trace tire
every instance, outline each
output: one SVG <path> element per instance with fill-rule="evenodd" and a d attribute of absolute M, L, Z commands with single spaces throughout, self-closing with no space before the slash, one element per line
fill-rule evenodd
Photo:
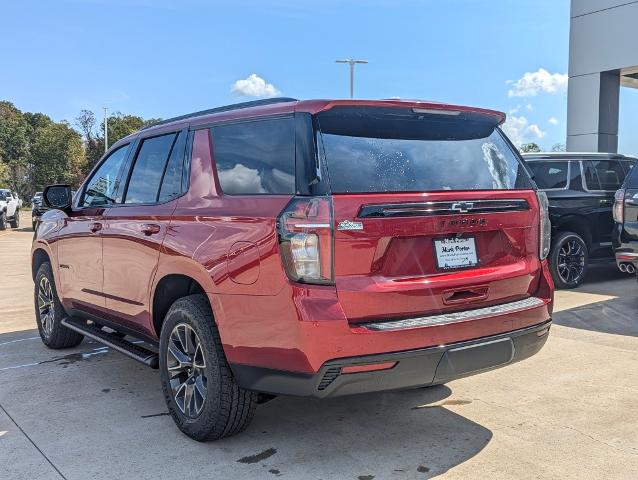
<path fill-rule="evenodd" d="M 32 228 L 34 232 L 37 230 L 37 221 L 32 221 Z"/>
<path fill-rule="evenodd" d="M 7 226 L 7 223 L 6 212 L 0 212 L 0 231 L 6 230 Z"/>
<path fill-rule="evenodd" d="M 254 392 L 245 390 L 237 385 L 224 354 L 219 334 L 207 299 L 202 295 L 191 295 L 177 300 L 168 311 L 161 331 L 159 360 L 161 381 L 166 403 L 169 411 L 179 429 L 188 436 L 198 441 L 214 440 L 237 434 L 246 428 L 254 416 L 258 395 Z M 191 368 L 182 367 L 181 373 L 176 373 L 181 365 L 171 351 L 181 351 L 182 358 L 191 358 Z M 189 357 L 183 357 L 183 352 L 187 349 L 181 339 L 188 336 L 191 347 Z M 204 385 L 204 397 L 199 388 Z M 169 373 L 169 363 L 173 371 Z M 192 401 L 186 401 L 187 396 Z"/>
<path fill-rule="evenodd" d="M 37 272 L 35 282 L 34 297 L 36 320 L 41 339 L 46 346 L 53 349 L 58 349 L 74 347 L 81 343 L 84 337 L 80 334 L 62 325 L 61 320 L 66 317 L 66 313 L 63 308 L 58 296 L 50 263 L 45 261 L 40 267 Z"/>
<path fill-rule="evenodd" d="M 11 227 L 14 229 L 20 228 L 19 227 L 19 211 L 20 210 L 16 209 L 13 219 L 10 222 Z"/>
<path fill-rule="evenodd" d="M 549 257 L 549 268 L 556 287 L 560 289 L 570 289 L 579 286 L 583 281 L 587 274 L 589 256 L 587 244 L 579 234 L 572 232 L 561 232 L 553 239 Z"/>

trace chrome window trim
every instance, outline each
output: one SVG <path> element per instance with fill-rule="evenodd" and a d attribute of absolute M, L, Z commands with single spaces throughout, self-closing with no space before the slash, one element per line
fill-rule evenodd
<path fill-rule="evenodd" d="M 393 331 L 454 323 L 471 320 L 475 320 L 492 316 L 508 314 L 539 307 L 545 305 L 545 301 L 537 297 L 529 297 L 525 299 L 498 305 L 470 310 L 420 317 L 397 320 L 374 322 L 368 322 L 355 325 L 374 331 Z"/>

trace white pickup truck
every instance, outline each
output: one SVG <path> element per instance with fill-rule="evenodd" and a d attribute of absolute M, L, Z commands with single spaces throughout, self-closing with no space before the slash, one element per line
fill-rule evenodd
<path fill-rule="evenodd" d="M 10 190 L 6 189 L 0 189 L 0 230 L 5 230 L 8 222 L 12 228 L 19 228 L 19 200 L 14 196 Z"/>

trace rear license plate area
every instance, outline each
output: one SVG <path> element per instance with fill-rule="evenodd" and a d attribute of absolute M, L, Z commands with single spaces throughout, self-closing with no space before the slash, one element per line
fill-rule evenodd
<path fill-rule="evenodd" d="M 434 244 L 435 257 L 437 268 L 443 270 L 448 270 L 478 266 L 479 262 L 474 236 L 465 236 L 463 237 L 450 237 L 435 239 Z"/>

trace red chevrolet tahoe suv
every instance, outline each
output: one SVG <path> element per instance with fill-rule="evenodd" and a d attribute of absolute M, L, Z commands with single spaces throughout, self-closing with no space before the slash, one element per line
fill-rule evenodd
<path fill-rule="evenodd" d="M 500 129 L 505 115 L 489 110 L 418 101 L 300 100 L 279 98 L 227 106 L 167 120 L 114 143 L 73 198 L 69 186 L 51 185 L 43 192 L 47 210 L 34 238 L 32 257 L 37 322 L 43 342 L 51 348 L 73 347 L 87 336 L 159 370 L 169 412 L 182 432 L 198 440 L 216 439 L 239 432 L 251 421 L 259 394 L 324 397 L 434 385 L 519 361 L 537 353 L 546 341 L 551 321 L 553 286 L 545 258 L 551 245 L 546 196 L 538 192 L 521 158 Z"/>

